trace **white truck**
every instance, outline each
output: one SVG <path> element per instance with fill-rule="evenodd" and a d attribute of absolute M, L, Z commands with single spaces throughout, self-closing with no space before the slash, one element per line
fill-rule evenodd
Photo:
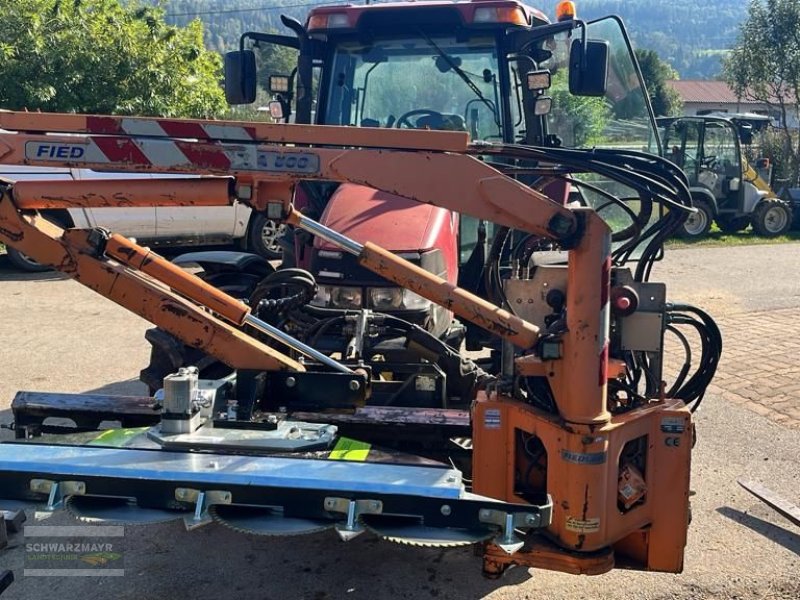
<path fill-rule="evenodd" d="M 282 225 L 252 211 L 245 205 L 236 203 L 229 207 L 153 207 L 120 209 L 116 208 L 80 208 L 51 211 L 49 216 L 66 226 L 81 228 L 104 227 L 146 244 L 156 246 L 188 246 L 238 243 L 245 249 L 261 255 L 268 259 L 275 259 L 281 255 L 277 241 L 282 232 Z M 37 180 L 71 180 L 125 177 L 130 178 L 132 174 L 120 174 L 78 169 L 13 166 L 0 167 L 0 178 L 14 181 Z M 13 248 L 7 248 L 8 257 L 12 264 L 19 268 L 30 271 L 44 270 L 40 265 Z M 143 173 L 143 178 L 154 177 Z"/>

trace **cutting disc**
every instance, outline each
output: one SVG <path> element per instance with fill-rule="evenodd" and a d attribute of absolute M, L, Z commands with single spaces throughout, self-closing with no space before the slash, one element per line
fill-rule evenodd
<path fill-rule="evenodd" d="M 332 527 L 334 523 L 330 521 L 284 517 L 280 508 L 234 505 L 214 505 L 209 508 L 210 515 L 217 521 L 233 530 L 245 533 L 268 536 L 291 536 L 315 533 Z"/>
<path fill-rule="evenodd" d="M 149 524 L 161 523 L 181 519 L 186 511 L 167 510 L 139 507 L 133 499 L 112 497 L 70 496 L 65 503 L 66 510 L 76 518 L 84 522 L 101 523 L 138 524 L 144 525 Z"/>
<path fill-rule="evenodd" d="M 412 517 L 381 515 L 362 515 L 361 520 L 368 529 L 380 537 L 392 542 L 416 546 L 429 547 L 453 547 L 471 545 L 486 540 L 493 536 L 496 532 L 489 529 L 474 529 L 436 528 L 423 525 L 420 519 Z"/>

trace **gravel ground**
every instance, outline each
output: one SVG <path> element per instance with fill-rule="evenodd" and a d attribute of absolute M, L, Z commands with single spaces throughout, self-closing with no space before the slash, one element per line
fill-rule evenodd
<path fill-rule="evenodd" d="M 107 598 L 233 598 L 259 600 L 285 598 L 323 599 L 438 598 L 662 599 L 673 598 L 800 599 L 800 531 L 742 490 L 735 479 L 743 475 L 762 482 L 788 499 L 800 504 L 800 433 L 730 404 L 718 395 L 711 395 L 698 415 L 698 440 L 693 463 L 693 513 L 684 574 L 672 575 L 619 571 L 597 577 L 581 577 L 515 568 L 499 581 L 487 581 L 480 576 L 480 562 L 469 549 L 442 551 L 398 546 L 364 535 L 344 545 L 333 532 L 293 538 L 267 538 L 242 535 L 215 524 L 187 534 L 180 523 L 125 528 L 125 578 L 19 578 L 2 599 L 36 599 L 48 597 Z M 139 393 L 138 370 L 146 362 L 148 350 L 141 336 L 148 324 L 76 284 L 51 275 L 22 275 L 13 271 L 0 259 L 0 411 L 6 409 L 18 389 L 45 391 Z M 695 302 L 725 320 L 729 314 L 800 306 L 800 245 L 788 245 L 675 250 L 656 268 L 653 279 L 667 281 L 671 298 Z M 16 537 L 10 550 L 0 553 L 0 568 L 23 568 L 22 539 Z M 73 524 L 68 515 L 56 514 L 47 524 Z M 764 353 L 769 354 L 769 332 L 752 332 L 763 337 Z M 8 410 L 0 413 L 0 422 L 10 420 Z"/>

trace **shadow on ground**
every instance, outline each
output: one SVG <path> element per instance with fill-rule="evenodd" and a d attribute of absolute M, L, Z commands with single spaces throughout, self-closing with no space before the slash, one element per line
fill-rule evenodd
<path fill-rule="evenodd" d="M 789 550 L 800 557 L 800 534 L 799 534 L 750 514 L 727 506 L 723 506 L 716 509 L 718 513 L 744 526 Z M 786 521 L 788 527 L 793 527 Z"/>

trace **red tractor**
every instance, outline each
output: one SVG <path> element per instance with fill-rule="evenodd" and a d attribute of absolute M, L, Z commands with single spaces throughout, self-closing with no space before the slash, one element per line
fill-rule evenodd
<path fill-rule="evenodd" d="M 226 95 L 231 105 L 256 102 L 259 81 L 268 83 L 270 112 L 276 119 L 296 123 L 386 129 L 452 130 L 469 132 L 471 141 L 556 147 L 613 144 L 620 138 L 639 150 L 646 144 L 653 117 L 622 22 L 610 17 L 578 28 L 568 5 L 559 9 L 559 20 L 552 24 L 543 13 L 515 0 L 476 0 L 321 7 L 312 9 L 305 24 L 282 16 L 292 35 L 244 33 L 239 50 L 225 55 Z M 415 385 L 433 389 L 443 403 L 461 386 L 460 360 L 433 369 L 419 367 L 432 357 L 408 339 L 417 326 L 456 350 L 466 338 L 468 350 L 499 349 L 483 329 L 456 320 L 451 313 L 357 265 L 353 257 L 306 233 L 288 227 L 282 240 L 283 262 L 277 274 L 263 261 L 233 253 L 194 253 L 177 258 L 179 264 L 199 263 L 213 283 L 264 307 L 264 316 L 316 347 L 357 360 L 382 360 L 394 383 L 407 381 L 424 371 L 437 382 Z M 532 238 L 445 209 L 417 203 L 357 184 L 302 183 L 294 205 L 309 216 L 359 242 L 374 241 L 431 272 L 504 306 L 502 281 L 533 252 Z M 151 363 L 142 373 L 142 380 L 156 391 L 164 376 L 187 364 L 199 365 L 204 376 L 223 376 L 228 368 L 156 329 L 146 334 L 153 347 Z M 290 74 L 269 72 L 269 65 L 259 65 L 258 49 L 270 43 L 298 50 L 297 66 Z M 565 179 L 547 181 L 542 188 L 555 202 L 566 203 L 571 188 Z M 602 203 L 602 197 L 588 188 L 577 195 L 585 205 Z M 296 290 L 296 303 L 274 300 L 289 286 Z M 522 170 L 516 178 L 529 185 L 542 179 Z M 498 372 L 500 351 L 481 365 Z M 402 401 L 391 393 L 386 402 Z M 312 300 L 304 298 L 316 284 Z"/>

